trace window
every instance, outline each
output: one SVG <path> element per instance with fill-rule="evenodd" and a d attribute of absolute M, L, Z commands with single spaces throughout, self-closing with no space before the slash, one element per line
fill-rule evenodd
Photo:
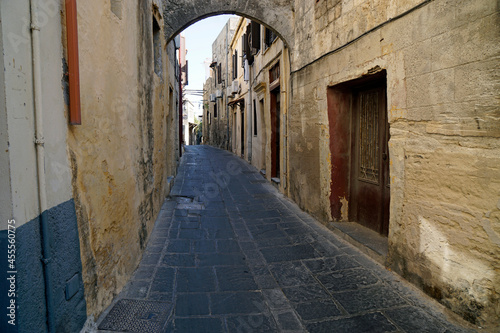
<path fill-rule="evenodd" d="M 233 77 L 232 75 L 233 80 L 238 78 L 238 51 L 236 50 L 232 57 L 233 67 L 232 66 L 233 73 Z"/>
<path fill-rule="evenodd" d="M 277 39 L 277 36 L 275 32 L 270 29 L 266 28 L 265 29 L 265 38 L 264 42 L 265 46 L 266 49 L 270 47 L 274 41 L 275 40 Z"/>
<path fill-rule="evenodd" d="M 269 71 L 270 84 L 277 82 L 280 78 L 280 64 L 279 62 L 273 66 Z"/>
<path fill-rule="evenodd" d="M 256 54 L 260 51 L 261 45 L 261 26 L 259 23 L 252 21 L 250 25 L 251 26 L 250 30 L 251 32 L 249 44 L 251 48 L 251 52 L 254 56 Z"/>
<path fill-rule="evenodd" d="M 161 30 L 159 25 L 155 17 L 153 17 L 153 37 L 154 59 L 154 71 L 158 76 L 162 77 L 162 58 L 161 37 Z"/>
<path fill-rule="evenodd" d="M 220 64 L 218 64 L 217 71 L 217 83 L 220 84 L 222 83 L 222 65 Z"/>
<path fill-rule="evenodd" d="M 242 53 L 244 60 L 245 58 L 248 60 L 249 53 L 248 50 L 248 36 L 246 32 L 242 37 Z M 244 64 L 241 65 L 244 66 Z M 248 29 L 247 30 L 248 32 Z"/>
<path fill-rule="evenodd" d="M 217 104 L 218 103 L 214 104 L 214 118 L 217 118 L 218 115 L 217 110 Z"/>

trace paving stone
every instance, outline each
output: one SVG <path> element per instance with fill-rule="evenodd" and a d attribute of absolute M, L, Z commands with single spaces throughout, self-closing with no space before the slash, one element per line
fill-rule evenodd
<path fill-rule="evenodd" d="M 254 218 L 261 218 L 276 217 L 280 217 L 281 215 L 279 211 L 277 210 L 259 210 L 257 211 L 241 212 L 242 217 L 251 219 Z"/>
<path fill-rule="evenodd" d="M 266 248 L 271 247 L 282 246 L 293 245 L 293 241 L 288 237 L 281 237 L 283 238 L 263 239 L 259 239 L 255 240 L 255 244 L 260 248 Z"/>
<path fill-rule="evenodd" d="M 314 258 L 317 257 L 313 247 L 304 243 L 303 245 L 299 245 L 278 247 L 261 249 L 262 254 L 263 254 L 265 259 L 269 262 L 275 262 L 295 260 Z"/>
<path fill-rule="evenodd" d="M 290 305 L 282 290 L 279 288 L 274 288 L 270 289 L 263 289 L 262 292 L 268 304 L 271 309 L 277 309 L 290 308 Z"/>
<path fill-rule="evenodd" d="M 243 251 L 250 250 L 256 250 L 256 246 L 255 242 L 251 241 L 240 241 L 239 243 L 240 247 Z"/>
<path fill-rule="evenodd" d="M 299 262 L 286 262 L 288 263 L 274 264 L 270 266 L 271 271 L 276 280 L 281 286 L 286 287 L 294 286 L 307 285 L 317 283 L 311 273 Z"/>
<path fill-rule="evenodd" d="M 195 255 L 193 254 L 169 254 L 165 255 L 162 262 L 164 265 L 171 266 L 186 267 L 190 267 L 195 266 Z"/>
<path fill-rule="evenodd" d="M 223 253 L 217 253 L 213 254 L 198 254 L 197 257 L 199 261 L 199 266 L 231 266 L 246 265 L 244 256 L 240 253 L 236 254 L 237 253 L 229 253 L 231 254 Z"/>
<path fill-rule="evenodd" d="M 180 229 L 197 229 L 201 226 L 199 222 L 189 222 L 183 221 L 185 222 L 181 222 Z"/>
<path fill-rule="evenodd" d="M 209 315 L 210 311 L 209 306 L 209 299 L 207 294 L 194 294 L 192 293 L 188 294 L 179 293 L 177 296 L 175 306 L 175 316 L 180 317 L 194 316 L 205 315 Z"/>
<path fill-rule="evenodd" d="M 274 278 L 270 275 L 268 276 L 257 276 L 255 277 L 255 281 L 261 289 L 275 288 L 278 287 L 278 284 Z"/>
<path fill-rule="evenodd" d="M 222 291 L 227 291 L 250 290 L 257 290 L 258 287 L 253 278 L 248 267 L 244 266 L 225 266 L 221 267 L 215 267 L 219 288 Z"/>
<path fill-rule="evenodd" d="M 173 290 L 175 278 L 175 269 L 171 268 L 163 267 L 158 267 L 156 272 L 155 277 L 152 281 L 151 286 L 151 292 L 172 292 Z"/>
<path fill-rule="evenodd" d="M 348 318 L 343 318 L 335 320 L 329 320 L 316 323 L 307 324 L 306 326 L 309 332 L 320 333 L 354 333 L 352 332 L 361 333 L 373 333 L 396 332 L 397 328 L 388 321 L 382 314 L 377 312 L 360 316 Z"/>
<path fill-rule="evenodd" d="M 253 313 L 257 314 L 267 310 L 261 292 L 232 292 L 230 293 L 218 293 L 210 294 L 212 314 L 248 314 Z"/>
<path fill-rule="evenodd" d="M 173 297 L 173 293 L 170 293 L 150 291 L 150 292 L 147 298 L 149 300 L 163 302 L 172 302 Z"/>
<path fill-rule="evenodd" d="M 178 238 L 179 230 L 179 228 L 171 228 L 169 231 L 168 237 L 171 239 L 175 239 Z"/>
<path fill-rule="evenodd" d="M 196 332 L 213 333 L 217 333 L 224 332 L 223 324 L 222 319 L 218 318 L 176 318 L 174 321 L 173 328 L 175 333 L 192 333 Z"/>
<path fill-rule="evenodd" d="M 136 270 L 136 271 L 133 276 L 132 280 L 149 280 L 153 278 L 154 272 L 154 266 L 151 266 L 147 265 L 149 266 L 142 266 Z"/>
<path fill-rule="evenodd" d="M 164 247 L 164 244 L 158 244 L 156 245 L 148 245 L 148 246 L 145 253 L 155 254 L 157 253 L 161 253 Z"/>
<path fill-rule="evenodd" d="M 179 268 L 177 275 L 177 292 L 208 292 L 216 290 L 215 275 L 211 267 L 206 267 L 204 268 Z"/>
<path fill-rule="evenodd" d="M 208 238 L 208 234 L 205 230 L 197 229 L 180 229 L 178 238 L 183 239 L 191 239 L 193 240 L 206 239 Z"/>
<path fill-rule="evenodd" d="M 143 255 L 143 257 L 141 261 L 142 264 L 147 265 L 156 265 L 158 262 L 161 256 L 161 253 L 156 253 L 154 254 L 147 254 Z"/>
<path fill-rule="evenodd" d="M 233 240 L 218 240 L 217 243 L 217 251 L 221 253 L 228 253 L 241 252 L 241 250 L 237 241 Z"/>
<path fill-rule="evenodd" d="M 296 287 L 283 288 L 283 291 L 288 299 L 293 302 L 299 303 L 300 302 L 305 302 L 313 300 L 329 299 L 331 297 L 329 293 L 324 290 L 319 284 L 314 284 L 310 285 L 307 285 Z"/>
<path fill-rule="evenodd" d="M 286 331 L 303 332 L 303 330 L 302 325 L 295 312 L 293 311 L 283 311 L 279 312 L 273 312 L 274 317 L 277 322 L 279 327 L 283 330 Z"/>
<path fill-rule="evenodd" d="M 263 333 L 270 332 L 277 332 L 277 327 L 271 315 L 272 314 L 260 314 L 258 315 L 242 315 L 233 317 L 229 317 L 226 319 L 229 332 L 239 332 L 243 333 L 250 332 L 248 333 L 255 332 Z"/>
<path fill-rule="evenodd" d="M 345 310 L 352 314 L 360 313 L 360 312 L 378 309 L 383 309 L 407 304 L 404 299 L 403 299 L 388 287 L 383 285 L 378 285 L 372 287 L 346 292 L 336 293 L 332 296 L 343 306 Z"/>
<path fill-rule="evenodd" d="M 352 290 L 368 286 L 373 285 L 379 282 L 378 278 L 376 277 L 367 270 L 360 268 L 351 269 L 333 272 L 325 273 L 317 275 L 317 279 L 324 285 L 326 289 L 332 292 L 347 290 Z"/>
<path fill-rule="evenodd" d="M 340 316 L 342 313 L 333 301 L 328 299 L 323 300 L 317 300 L 304 303 L 300 303 L 295 305 L 295 309 L 301 318 L 306 321 L 313 320 L 318 320 L 330 317 Z"/>
<path fill-rule="evenodd" d="M 191 242 L 190 240 L 186 240 L 182 239 L 184 240 L 173 240 L 168 243 L 167 250 L 168 253 L 188 253 L 190 252 Z"/>
<path fill-rule="evenodd" d="M 198 240 L 193 242 L 194 246 L 194 249 L 195 253 L 209 253 L 216 252 L 216 241 L 214 240 Z"/>
<path fill-rule="evenodd" d="M 439 321 L 428 313 L 418 308 L 414 307 L 401 307 L 403 308 L 392 309 L 384 311 L 385 315 L 403 329 L 407 332 L 416 333 L 439 332 L 444 332 L 445 328 Z"/>
<path fill-rule="evenodd" d="M 314 273 L 323 273 L 332 272 L 354 268 L 358 268 L 362 266 L 352 257 L 345 255 L 338 256 L 329 258 L 323 258 L 308 260 L 303 261 L 307 268 Z"/>
<path fill-rule="evenodd" d="M 188 211 L 185 209 L 176 209 L 174 212 L 174 216 L 179 217 L 187 217 L 188 215 Z"/>
<path fill-rule="evenodd" d="M 151 283 L 152 282 L 148 280 L 146 281 L 140 280 L 138 281 L 132 281 L 127 285 L 126 296 L 132 298 L 145 298 L 148 292 Z"/>

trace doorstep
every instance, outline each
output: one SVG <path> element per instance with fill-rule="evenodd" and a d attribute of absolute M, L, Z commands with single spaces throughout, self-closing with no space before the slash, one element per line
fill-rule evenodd
<path fill-rule="evenodd" d="M 362 252 L 366 254 L 381 264 L 385 266 L 388 250 L 388 238 L 355 222 L 330 222 L 328 225 L 330 230 L 340 237 L 358 248 Z"/>

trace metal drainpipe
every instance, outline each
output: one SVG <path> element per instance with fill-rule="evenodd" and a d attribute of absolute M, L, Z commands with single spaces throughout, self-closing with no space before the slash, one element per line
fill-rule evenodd
<path fill-rule="evenodd" d="M 37 0 L 30 0 L 31 27 L 32 47 L 33 77 L 34 102 L 35 124 L 35 140 L 37 160 L 38 192 L 40 219 L 42 242 L 42 249 L 43 255 L 42 259 L 45 284 L 45 291 L 48 332 L 54 332 L 53 302 L 52 295 L 52 278 L 50 272 L 51 257 L 50 236 L 47 215 L 47 207 L 45 168 L 44 163 L 45 159 L 44 142 L 43 115 L 42 92 L 41 63 L 40 38 L 40 29 L 38 21 L 38 15 Z"/>

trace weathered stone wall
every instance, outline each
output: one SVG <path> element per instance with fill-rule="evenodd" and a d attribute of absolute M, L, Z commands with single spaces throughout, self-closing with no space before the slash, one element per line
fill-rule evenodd
<path fill-rule="evenodd" d="M 228 82 L 232 82 L 230 63 L 231 58 L 228 54 L 230 46 L 229 44 L 233 37 L 238 22 L 238 18 L 230 18 L 217 37 L 212 46 L 212 61 L 218 64 L 211 72 L 212 78 L 207 82 L 208 94 L 216 94 L 217 90 L 221 93 L 221 97 L 217 98 L 215 102 L 211 102 L 207 99 L 208 106 L 211 117 L 211 124 L 206 119 L 206 110 L 204 118 L 206 132 L 204 134 L 206 139 L 205 143 L 220 148 L 227 149 L 228 145 L 228 139 L 231 135 L 231 125 L 232 118 L 230 115 L 227 104 L 229 102 L 227 92 Z M 218 82 L 218 72 L 219 64 L 221 69 L 221 83 Z M 217 114 L 215 114 L 215 108 L 217 108 Z"/>
<path fill-rule="evenodd" d="M 167 40 L 174 38 L 176 34 L 180 32 L 191 24 L 201 19 L 211 16 L 224 13 L 241 15 L 252 19 L 258 22 L 265 23 L 279 33 L 283 40 L 291 47 L 294 42 L 294 29 L 293 22 L 294 18 L 293 1 L 285 0 L 240 0 L 236 1 L 218 0 L 163 0 L 165 21 L 168 23 L 165 29 Z"/>
<path fill-rule="evenodd" d="M 140 259 L 157 214 L 167 193 L 167 178 L 175 169 L 174 137 L 168 135 L 175 131 L 175 118 L 169 105 L 176 105 L 171 99 L 176 95 L 172 82 L 171 67 L 167 58 L 164 34 L 160 33 L 163 66 L 160 74 L 155 73 L 153 46 L 154 42 L 152 26 L 155 18 L 162 28 L 161 9 L 154 6 L 151 1 L 122 1 L 120 10 L 112 9 L 109 2 L 91 0 L 78 3 L 81 88 L 82 125 L 71 127 L 68 141 L 73 171 L 73 188 L 78 217 L 85 288 L 88 314 L 98 314 L 107 306 L 127 281 Z"/>
<path fill-rule="evenodd" d="M 390 125 L 391 198 L 388 265 L 431 295 L 470 321 L 480 325 L 497 325 L 500 314 L 499 302 L 500 178 L 499 64 L 500 38 L 498 2 L 489 0 L 473 1 L 357 1 L 321 0 L 316 3 L 297 0 L 296 5 L 296 48 L 292 54 L 293 86 L 292 109 L 290 120 L 290 175 L 291 195 L 301 206 L 324 221 L 330 220 L 330 182 L 336 182 L 331 177 L 331 158 L 329 150 L 327 88 L 362 76 L 376 69 L 385 69 L 387 73 L 388 112 Z"/>
<path fill-rule="evenodd" d="M 288 51 L 283 41 L 278 37 L 268 48 L 262 46 L 260 51 L 254 57 L 254 63 L 252 69 L 252 102 L 248 104 L 252 109 L 252 159 L 251 163 L 258 169 L 265 169 L 267 178 L 271 181 L 272 149 L 271 111 L 270 70 L 275 65 L 279 64 L 280 68 L 280 78 L 281 106 L 279 111 L 281 120 L 280 129 L 280 143 L 281 159 L 280 172 L 284 185 L 286 182 L 287 167 L 286 160 L 286 147 L 285 143 L 287 123 L 286 121 L 288 106 L 287 100 L 289 89 L 289 63 L 287 59 Z M 261 27 L 261 45 L 265 37 L 265 30 Z M 254 106 L 253 101 L 255 101 L 256 112 L 257 118 L 255 123 L 253 110 Z M 255 124 L 257 124 L 258 131 L 256 136 L 253 129 Z"/>

